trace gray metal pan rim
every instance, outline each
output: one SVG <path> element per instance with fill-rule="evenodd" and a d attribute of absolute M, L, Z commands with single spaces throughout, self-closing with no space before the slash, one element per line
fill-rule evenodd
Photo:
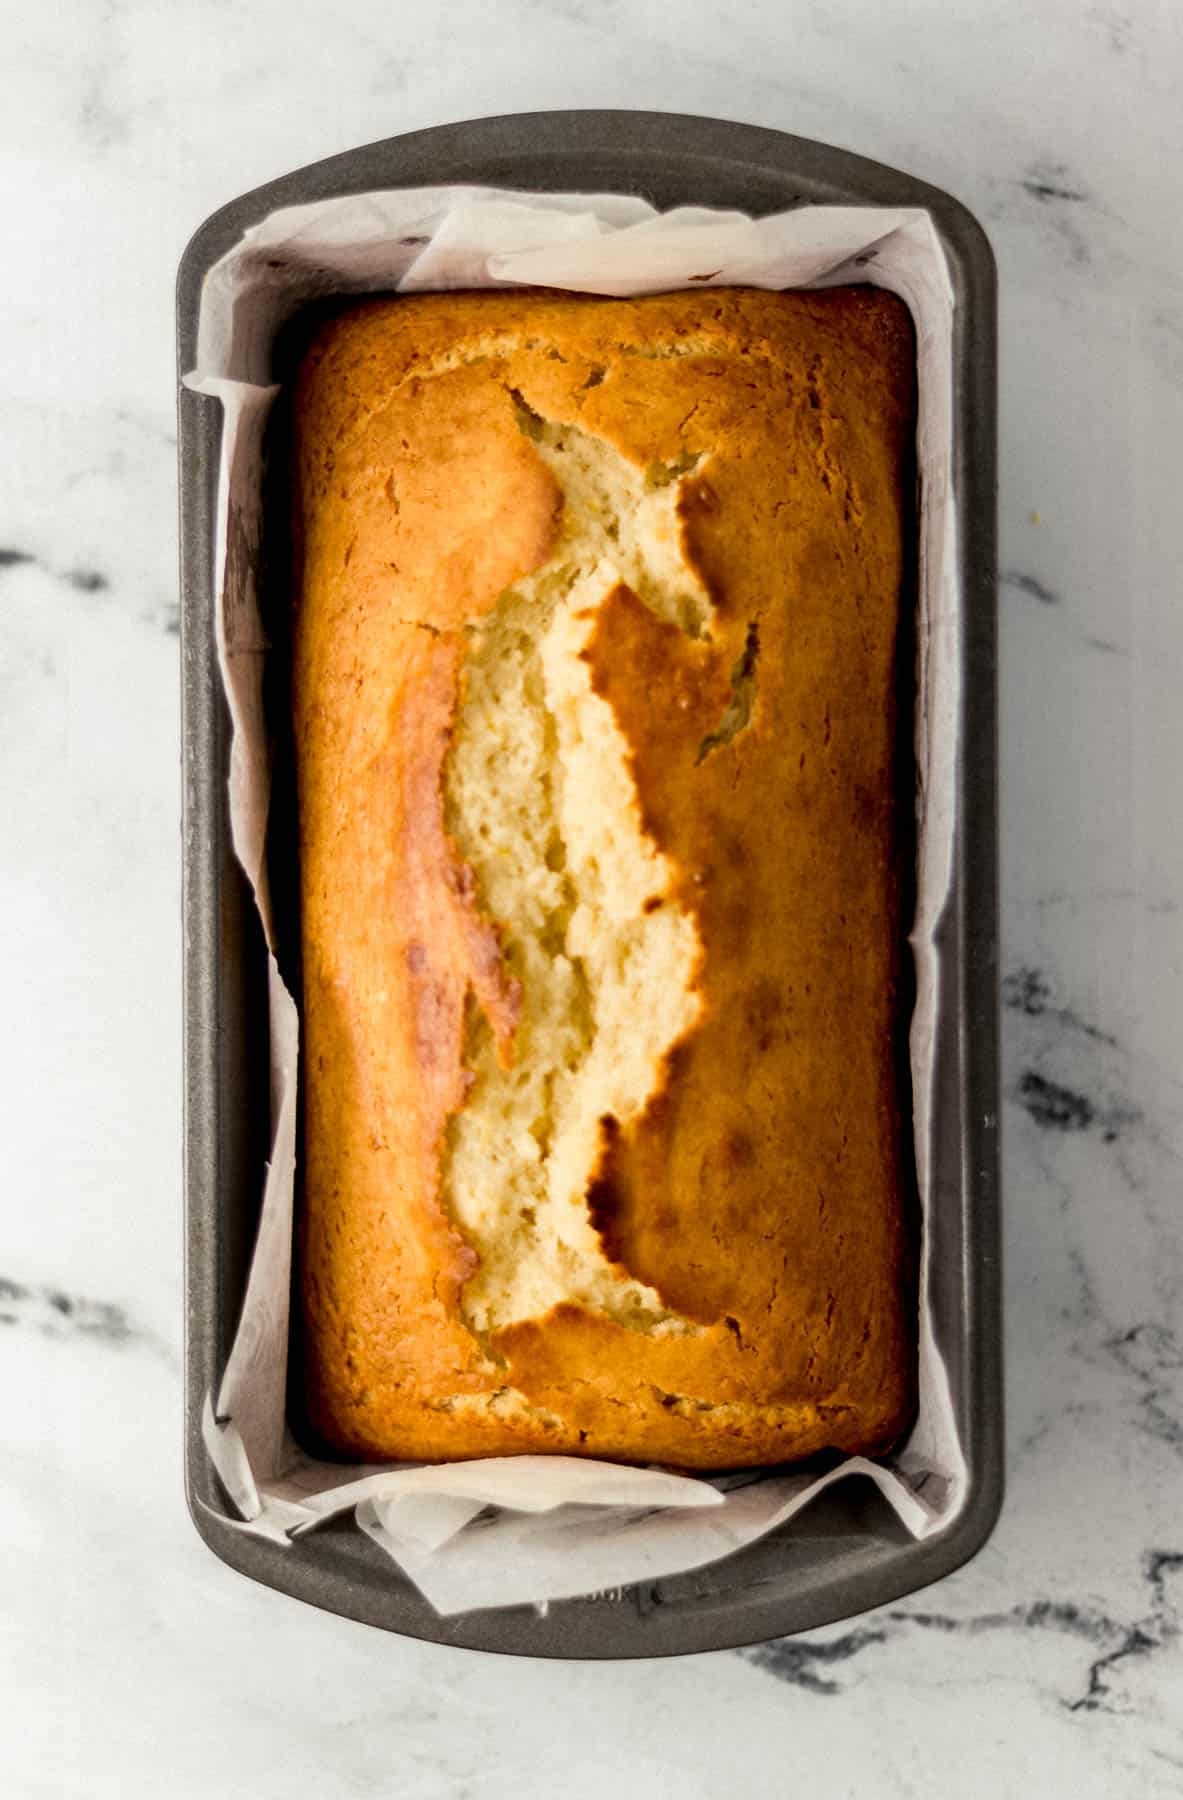
<path fill-rule="evenodd" d="M 922 1543 L 911 1542 L 851 1483 L 842 1501 L 822 1499 L 797 1528 L 714 1565 L 616 1598 L 581 1599 L 441 1619 L 351 1524 L 329 1526 L 286 1547 L 248 1537 L 234 1523 L 201 1445 L 200 1405 L 219 1375 L 236 1312 L 257 1184 L 246 1109 L 231 1098 L 248 1096 L 250 1009 L 243 996 L 262 955 L 245 887 L 230 850 L 224 798 L 229 731 L 213 655 L 212 585 L 218 406 L 183 389 L 179 393 L 184 831 L 186 1497 L 197 1531 L 222 1560 L 262 1583 L 336 1613 L 430 1641 L 502 1653 L 569 1658 L 649 1657 L 735 1647 L 828 1624 L 912 1593 L 965 1564 L 989 1537 L 1001 1507 L 1004 1475 L 999 1196 L 997 721 L 996 688 L 996 284 L 992 250 L 974 216 L 945 192 L 848 151 L 764 128 L 687 115 L 595 110 L 510 115 L 440 126 L 352 150 L 281 177 L 219 208 L 193 235 L 180 264 L 177 290 L 178 378 L 193 366 L 200 285 L 211 264 L 251 225 L 277 207 L 370 188 L 469 182 L 527 189 L 606 190 L 641 194 L 662 208 L 681 203 L 727 205 L 760 214 L 807 202 L 927 207 L 936 223 L 955 282 L 955 471 L 963 524 L 958 563 L 965 621 L 963 698 L 954 892 L 941 930 L 946 961 L 937 1106 L 946 1123 L 936 1189 L 950 1372 L 971 1468 L 968 1505 L 949 1529 Z"/>

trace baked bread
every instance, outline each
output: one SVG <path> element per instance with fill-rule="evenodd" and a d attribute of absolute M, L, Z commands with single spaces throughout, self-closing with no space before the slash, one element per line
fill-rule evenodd
<path fill-rule="evenodd" d="M 623 300 L 493 291 L 366 301 L 323 326 L 303 362 L 295 393 L 295 732 L 302 894 L 304 1127 L 300 1267 L 306 1419 L 318 1441 L 350 1455 L 437 1460 L 543 1450 L 716 1469 L 888 1446 L 914 1409 L 916 1347 L 902 980 L 908 793 L 899 771 L 901 644 L 907 636 L 915 350 L 908 311 L 890 294 L 849 287 L 814 294 L 716 290 Z"/>

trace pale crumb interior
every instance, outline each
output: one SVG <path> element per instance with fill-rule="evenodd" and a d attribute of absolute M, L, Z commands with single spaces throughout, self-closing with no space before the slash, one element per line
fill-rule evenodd
<path fill-rule="evenodd" d="M 509 967 L 522 983 L 523 1008 L 511 1067 L 500 1067 L 484 1016 L 471 1006 L 466 1061 L 475 1078 L 467 1102 L 450 1122 L 442 1179 L 443 1199 L 481 1261 L 462 1298 L 467 1321 L 481 1333 L 542 1314 L 562 1299 L 578 1302 L 643 1331 L 686 1329 L 651 1289 L 610 1266 L 587 1210 L 587 1190 L 599 1159 L 603 1116 L 626 1123 L 641 1110 L 661 1078 L 662 1056 L 694 1025 L 700 1002 L 694 985 L 701 949 L 693 917 L 669 897 L 671 867 L 643 830 L 627 748 L 610 706 L 594 693 L 582 652 L 594 630 L 596 610 L 618 581 L 625 581 L 654 612 L 697 637 L 709 631 L 710 598 L 681 554 L 676 504 L 679 481 L 693 463 L 641 470 L 591 435 L 542 420 L 519 400 L 519 421 L 555 473 L 565 495 L 561 536 L 548 565 L 503 594 L 493 612 L 471 628 L 459 709 L 445 780 L 447 826 L 459 853 L 475 871 L 481 907 L 497 922 Z"/>

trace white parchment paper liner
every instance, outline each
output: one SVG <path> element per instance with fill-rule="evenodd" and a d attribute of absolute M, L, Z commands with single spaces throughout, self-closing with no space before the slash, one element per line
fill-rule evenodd
<path fill-rule="evenodd" d="M 467 187 L 375 192 L 277 211 L 248 233 L 207 275 L 200 312 L 197 366 L 186 385 L 223 403 L 216 556 L 218 655 L 234 724 L 229 797 L 235 848 L 254 887 L 269 947 L 274 937 L 264 854 L 270 779 L 260 688 L 268 647 L 256 600 L 263 429 L 273 396 L 269 355 L 276 329 L 303 304 L 320 293 L 543 285 L 617 296 L 718 284 L 784 289 L 866 280 L 898 292 L 909 306 L 918 332 L 918 460 L 922 492 L 916 741 L 920 812 L 917 916 L 912 934 L 918 989 L 910 1037 L 918 1186 L 925 1218 L 930 1201 L 932 1056 L 939 963 L 932 936 L 951 881 L 958 673 L 955 497 L 951 489 L 952 291 L 939 241 L 925 211 L 811 206 L 768 218 L 686 207 L 661 216 L 639 199 L 599 195 L 527 195 Z M 849 1458 L 827 1473 L 754 1473 L 703 1480 L 574 1458 L 528 1456 L 443 1465 L 345 1468 L 308 1459 L 288 1434 L 284 1417 L 292 1231 L 298 1039 L 297 1010 L 270 953 L 272 1152 L 243 1313 L 216 1404 L 207 1398 L 204 1441 L 246 1531 L 287 1542 L 347 1507 L 442 1614 L 597 1592 L 698 1567 L 744 1546 L 789 1519 L 827 1485 L 857 1472 L 874 1480 L 911 1534 L 920 1539 L 949 1524 L 964 1502 L 967 1474 L 929 1304 L 929 1233 L 922 1254 L 918 1419 L 906 1444 L 888 1461 Z"/>

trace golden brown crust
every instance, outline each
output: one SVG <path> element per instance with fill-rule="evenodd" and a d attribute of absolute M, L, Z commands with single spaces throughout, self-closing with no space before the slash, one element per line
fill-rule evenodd
<path fill-rule="evenodd" d="M 731 289 L 622 302 L 521 294 L 442 295 L 363 304 L 333 321 L 305 361 L 296 398 L 299 583 L 294 661 L 304 949 L 305 1153 L 302 1283 L 309 1416 L 319 1436 L 354 1454 L 438 1459 L 543 1449 L 708 1468 L 788 1460 L 825 1448 L 877 1450 L 897 1437 L 915 1405 L 915 1297 L 906 1223 L 907 1162 L 898 1069 L 900 955 L 896 670 L 914 384 L 912 327 L 900 302 L 869 289 L 783 295 Z M 605 441 L 639 467 L 701 459 L 678 491 L 682 543 L 716 606 L 710 638 L 691 638 L 620 584 L 600 604 L 584 657 L 628 744 L 644 827 L 677 872 L 673 902 L 693 914 L 703 948 L 700 1021 L 666 1057 L 663 1080 L 637 1119 L 607 1122 L 587 1204 L 607 1256 L 696 1328 L 646 1333 L 569 1302 L 480 1339 L 465 1325 L 460 1300 L 475 1255 L 439 1198 L 447 1121 L 465 1103 L 465 1008 L 480 1010 L 510 1059 L 519 998 L 444 825 L 441 775 L 455 712 L 464 627 L 552 553 L 563 497 L 515 414 L 522 407 Z"/>

